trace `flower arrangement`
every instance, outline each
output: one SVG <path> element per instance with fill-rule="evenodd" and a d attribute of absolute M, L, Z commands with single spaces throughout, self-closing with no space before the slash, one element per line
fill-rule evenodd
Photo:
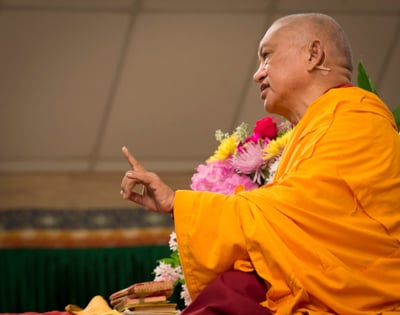
<path fill-rule="evenodd" d="M 247 190 L 261 186 L 271 181 L 275 173 L 279 159 L 291 133 L 292 125 L 282 118 L 267 116 L 257 121 L 251 133 L 247 124 L 242 122 L 231 134 L 217 130 L 215 136 L 219 144 L 217 149 L 212 156 L 207 159 L 205 163 L 198 166 L 192 178 L 191 189 L 198 191 L 209 191 L 227 194 L 233 194 L 237 186 L 242 186 Z M 182 285 L 181 297 L 187 307 L 191 301 L 186 288 L 179 257 L 175 231 L 170 236 L 169 246 L 172 252 L 169 257 L 159 260 L 158 265 L 154 270 L 155 276 L 154 281 L 171 280 Z"/>
<path fill-rule="evenodd" d="M 198 166 L 192 178 L 191 189 L 199 191 L 209 191 L 230 194 L 234 193 L 237 186 L 241 185 L 247 190 L 255 188 L 266 184 L 272 180 L 278 165 L 283 150 L 292 132 L 292 125 L 284 119 L 267 116 L 257 121 L 251 134 L 248 130 L 248 125 L 244 123 L 240 124 L 231 134 L 217 130 L 215 135 L 219 145 L 213 155 L 207 159 L 205 163 Z M 171 255 L 158 261 L 158 266 L 154 269 L 155 281 L 170 280 L 174 281 L 176 285 L 181 283 L 182 289 L 180 295 L 186 306 L 190 304 L 191 300 L 186 288 L 180 261 L 175 232 L 171 232 L 169 244 Z M 358 86 L 371 92 L 376 93 L 374 86 L 361 61 L 358 65 Z M 400 129 L 400 105 L 394 109 L 393 113 L 398 129 Z"/>
<path fill-rule="evenodd" d="M 184 301 L 184 305 L 187 306 L 190 304 L 191 300 L 188 291 L 186 287 L 182 269 L 180 261 L 176 238 L 176 233 L 172 232 L 170 236 L 169 245 L 171 252 L 170 256 L 159 260 L 157 265 L 153 272 L 155 274 L 154 281 L 161 281 L 168 280 L 174 282 L 174 287 L 180 284 L 182 288 L 180 294 L 180 298 Z"/>

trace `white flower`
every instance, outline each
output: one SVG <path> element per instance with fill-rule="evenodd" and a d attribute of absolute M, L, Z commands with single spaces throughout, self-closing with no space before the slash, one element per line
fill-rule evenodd
<path fill-rule="evenodd" d="M 270 165 L 269 169 L 268 178 L 266 180 L 267 183 L 269 183 L 273 181 L 273 179 L 278 167 L 278 165 L 280 161 L 281 156 L 280 156 Z"/>
<path fill-rule="evenodd" d="M 176 234 L 174 230 L 170 235 L 169 243 L 169 247 L 171 251 L 177 251 L 178 249 L 177 241 L 176 236 Z"/>
<path fill-rule="evenodd" d="M 182 271 L 181 266 L 173 267 L 170 265 L 163 262 L 159 262 L 159 264 L 154 270 L 155 276 L 154 280 L 157 281 L 173 281 L 174 283 L 178 280 L 182 278 Z"/>
<path fill-rule="evenodd" d="M 180 294 L 181 299 L 185 300 L 184 301 L 185 306 L 187 306 L 191 303 L 191 299 L 189 294 L 188 291 L 186 284 L 183 284 L 182 286 L 182 290 Z"/>

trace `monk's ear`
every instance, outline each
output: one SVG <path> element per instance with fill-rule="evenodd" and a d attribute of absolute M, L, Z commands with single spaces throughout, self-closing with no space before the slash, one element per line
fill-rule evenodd
<path fill-rule="evenodd" d="M 325 55 L 321 42 L 319 40 L 315 40 L 309 45 L 308 52 L 308 58 L 309 56 L 307 70 L 310 72 L 317 69 L 321 70 L 325 70 L 329 71 L 330 69 L 326 68 L 322 69 L 321 67 L 324 67 L 324 63 Z"/>

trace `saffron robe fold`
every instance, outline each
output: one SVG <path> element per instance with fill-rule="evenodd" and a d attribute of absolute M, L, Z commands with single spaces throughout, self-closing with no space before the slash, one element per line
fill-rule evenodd
<path fill-rule="evenodd" d="M 298 314 L 305 312 L 312 314 L 379 314 L 400 309 L 400 138 L 391 113 L 376 95 L 355 87 L 332 89 L 313 102 L 294 130 L 283 154 L 273 182 L 263 187 L 249 191 L 241 191 L 229 196 L 216 193 L 180 190 L 176 192 L 174 207 L 175 227 L 183 271 L 188 289 L 193 299 L 212 281 L 220 274 L 228 270 L 255 271 L 270 287 L 262 305 L 277 314 Z"/>

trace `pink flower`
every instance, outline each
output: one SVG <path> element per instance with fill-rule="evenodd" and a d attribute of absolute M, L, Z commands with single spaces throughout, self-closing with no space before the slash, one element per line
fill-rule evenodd
<path fill-rule="evenodd" d="M 232 166 L 234 170 L 241 174 L 249 175 L 250 174 L 254 174 L 254 182 L 260 184 L 263 177 L 263 171 L 262 169 L 265 164 L 265 162 L 262 157 L 263 157 L 263 146 L 257 143 L 249 142 L 246 146 L 242 147 L 242 149 L 237 155 L 232 158 Z"/>
<path fill-rule="evenodd" d="M 227 159 L 223 161 L 217 161 L 205 164 L 200 164 L 197 168 L 197 172 L 192 177 L 191 189 L 197 191 L 206 191 L 217 192 L 225 194 L 232 194 L 238 185 L 243 185 L 246 190 L 249 190 L 258 186 L 246 175 L 240 175 L 235 172 L 231 165 L 231 159 Z"/>

